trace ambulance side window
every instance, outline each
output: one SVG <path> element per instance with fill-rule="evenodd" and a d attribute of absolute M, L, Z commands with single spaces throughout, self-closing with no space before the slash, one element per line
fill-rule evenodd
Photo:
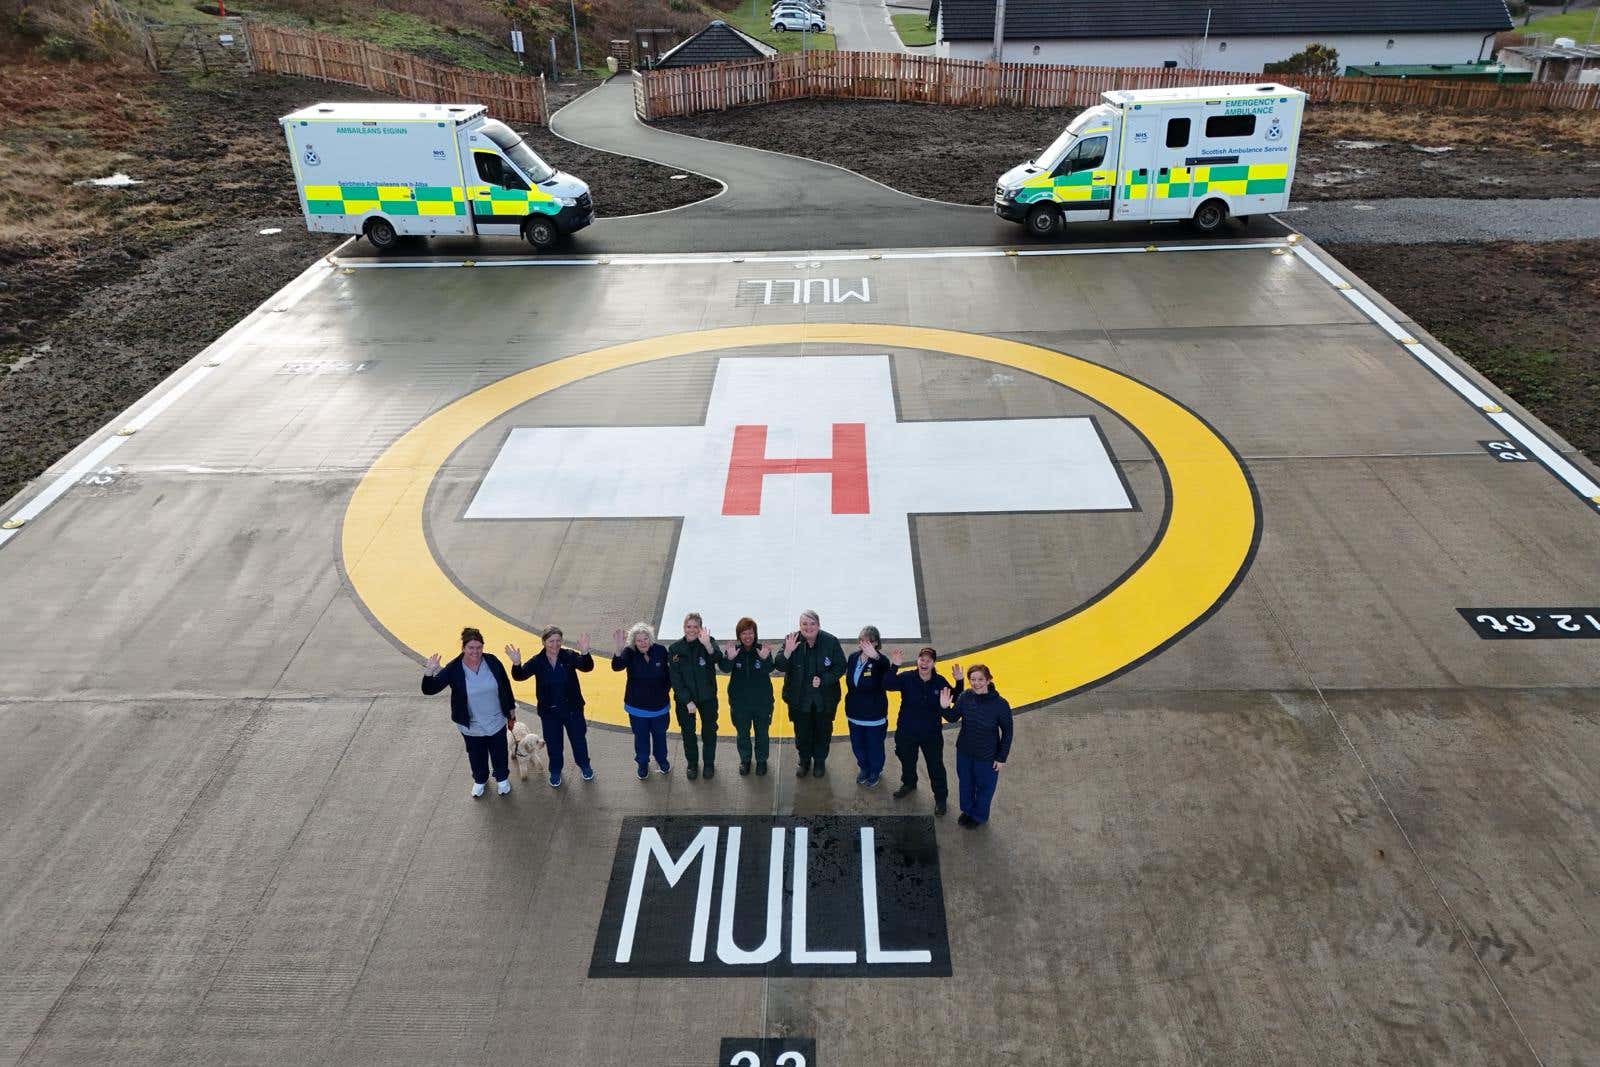
<path fill-rule="evenodd" d="M 1165 143 L 1167 148 L 1182 148 L 1189 145 L 1191 125 L 1191 119 L 1187 117 L 1170 119 L 1167 125 L 1166 138 Z"/>
<path fill-rule="evenodd" d="M 1108 144 L 1108 138 L 1104 136 L 1082 139 L 1069 151 L 1055 171 L 1059 176 L 1098 168 L 1103 163 Z"/>
<path fill-rule="evenodd" d="M 515 172 L 505 165 L 504 160 L 496 153 L 479 151 L 473 153 L 474 160 L 480 179 L 486 183 L 509 189 L 525 190 L 529 187 Z"/>
<path fill-rule="evenodd" d="M 1214 115 L 1207 118 L 1205 132 L 1207 138 L 1247 137 L 1254 135 L 1256 124 L 1256 115 Z"/>

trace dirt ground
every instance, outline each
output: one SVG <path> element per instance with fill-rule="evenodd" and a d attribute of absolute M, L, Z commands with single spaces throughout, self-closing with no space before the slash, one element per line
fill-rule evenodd
<path fill-rule="evenodd" d="M 1440 111 L 1424 116 L 1398 109 L 1332 105 L 1310 107 L 1304 128 L 1293 196 L 1300 199 L 1370 199 L 1406 196 L 1470 198 L 1600 196 L 1600 112 L 1469 113 Z M 825 100 L 803 100 L 658 121 L 657 125 L 677 132 L 830 161 L 915 195 L 960 203 L 989 204 L 996 177 L 1047 145 L 1079 109 L 961 108 L 934 105 Z"/>
<path fill-rule="evenodd" d="M 1600 241 L 1523 243 L 1375 245 L 1331 245 L 1328 250 L 1358 274 L 1372 282 L 1390 300 L 1590 458 L 1600 463 L 1600 345 L 1596 344 L 1595 324 L 1600 308 Z"/>
<path fill-rule="evenodd" d="M 227 329 L 337 241 L 305 232 L 277 117 L 319 99 L 383 99 L 350 87 L 276 76 L 189 82 L 101 64 L 49 64 L 9 61 L 0 84 L 0 502 L 5 499 Z M 672 182 L 670 168 L 573 146 L 542 130 L 525 130 L 532 145 L 554 165 L 581 175 L 605 175 L 604 189 L 621 203 L 616 215 L 674 207 L 714 194 L 719 186 L 697 176 Z M 72 184 L 118 171 L 143 183 L 114 189 Z"/>

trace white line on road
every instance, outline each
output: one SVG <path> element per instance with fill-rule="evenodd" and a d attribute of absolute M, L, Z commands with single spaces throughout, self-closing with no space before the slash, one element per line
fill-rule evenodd
<path fill-rule="evenodd" d="M 126 411 L 107 425 L 116 425 L 120 428 L 70 466 L 6 519 L 11 528 L 0 528 L 0 548 L 6 544 L 81 479 L 96 469 L 133 434 L 146 427 L 236 353 L 247 338 L 260 328 L 270 314 L 289 310 L 332 274 L 331 259 L 337 248 L 315 262 L 205 349 L 192 361 L 205 360 L 131 418 Z M 134 407 L 151 395 L 147 394 Z"/>
<path fill-rule="evenodd" d="M 1293 245 L 1295 255 L 1332 286 L 1419 362 L 1530 454 L 1548 471 L 1596 511 L 1600 511 L 1600 486 L 1520 419 L 1506 410 L 1488 394 L 1468 379 L 1446 360 L 1412 335 L 1374 302 L 1301 243 Z"/>

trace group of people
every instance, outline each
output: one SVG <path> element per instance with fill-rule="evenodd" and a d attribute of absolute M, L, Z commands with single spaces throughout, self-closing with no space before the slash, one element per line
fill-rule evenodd
<path fill-rule="evenodd" d="M 783 676 L 781 692 L 795 735 L 798 777 L 825 777 L 841 693 L 860 787 L 877 787 L 885 766 L 889 692 L 901 694 L 894 749 L 901 765 L 901 783 L 893 797 L 903 800 L 917 789 L 919 756 L 931 785 L 937 816 L 947 811 L 948 783 L 944 764 L 942 727 L 946 721 L 961 723 L 955 749 L 961 826 L 974 827 L 985 823 L 1013 737 L 1012 712 L 985 665 L 952 666 L 953 682 L 936 671 L 937 652 L 927 645 L 919 649 L 913 668 L 903 670 L 900 651 L 884 652 L 877 627 L 864 627 L 848 657 L 835 636 L 821 629 L 818 613 L 806 610 L 776 652 L 759 638 L 757 623 L 745 617 L 736 624 L 736 641 L 717 644 L 696 612 L 685 616 L 681 638 L 664 647 L 646 622 L 614 633 L 613 671 L 627 673 L 623 702 L 632 729 L 637 778 L 648 780 L 652 760 L 657 774 L 670 773 L 666 719 L 675 706 L 688 779 L 713 778 L 720 716 L 719 673 L 728 675 L 727 696 L 741 775 L 768 774 L 774 674 Z M 421 687 L 425 695 L 451 690 L 451 717 L 464 738 L 473 777 L 472 797 L 483 796 L 491 771 L 501 795 L 510 793 L 506 732 L 516 719 L 510 680 L 534 679 L 536 704 L 548 753 L 550 787 L 561 786 L 567 744 L 584 781 L 593 780 L 580 675 L 596 669 L 587 634 L 580 636 L 576 650 L 566 647 L 559 627 L 542 631 L 543 651 L 526 662 L 516 646 L 504 646 L 511 670 L 485 650 L 481 632 L 471 626 L 461 631 L 462 654 L 444 665 L 436 653 L 428 659 Z"/>

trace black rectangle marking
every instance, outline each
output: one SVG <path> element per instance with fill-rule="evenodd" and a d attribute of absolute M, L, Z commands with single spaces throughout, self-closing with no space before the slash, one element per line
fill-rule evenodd
<path fill-rule="evenodd" d="M 717 1067 L 818 1067 L 814 1039 L 794 1037 L 783 1038 L 768 1037 L 764 1038 L 722 1038 Z"/>
<path fill-rule="evenodd" d="M 1238 164 L 1240 156 L 1235 155 L 1213 155 L 1186 157 L 1185 166 L 1216 165 L 1223 165 Z"/>
<path fill-rule="evenodd" d="M 1564 639 L 1600 639 L 1600 607 L 1501 607 L 1497 608 L 1457 608 L 1459 612 L 1482 640 Z"/>
<path fill-rule="evenodd" d="M 1527 462 L 1530 458 L 1522 446 L 1515 442 L 1500 440 L 1483 440 L 1478 442 L 1482 448 L 1497 460 L 1505 462 Z"/>
<path fill-rule="evenodd" d="M 629 816 L 623 822 L 588 974 L 590 978 L 768 977 L 944 977 L 952 974 L 934 823 L 926 816 L 705 816 Z M 730 882 L 729 854 L 736 858 Z"/>

